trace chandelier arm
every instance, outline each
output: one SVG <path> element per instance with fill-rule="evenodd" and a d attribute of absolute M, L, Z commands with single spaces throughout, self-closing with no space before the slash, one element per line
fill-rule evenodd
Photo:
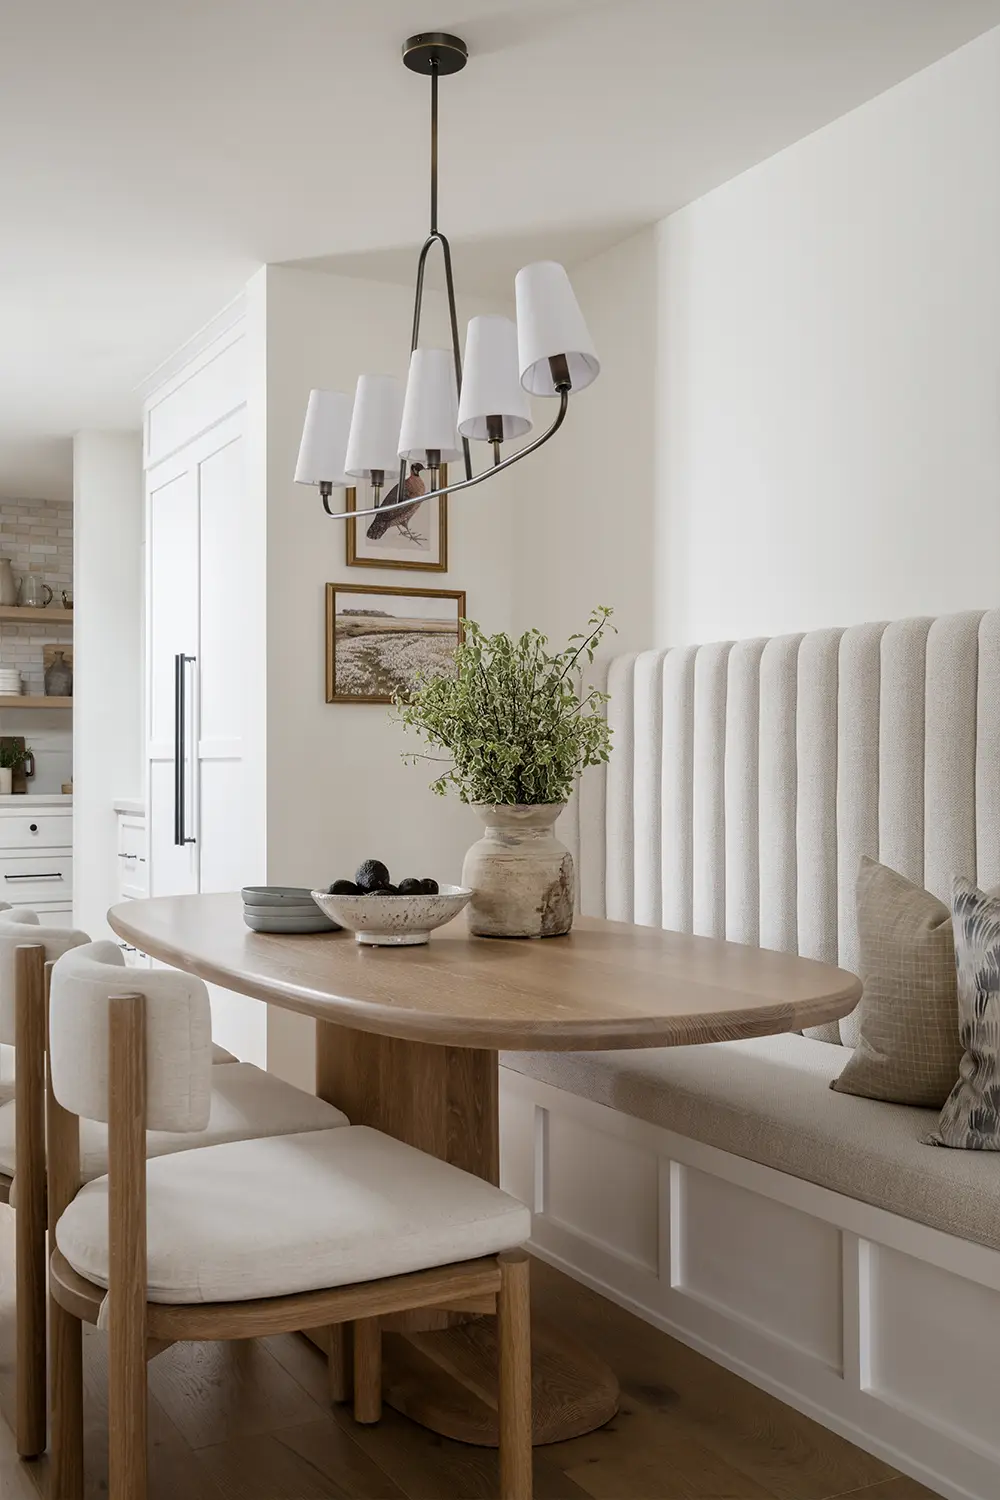
<path fill-rule="evenodd" d="M 510 467 L 524 457 L 537 450 L 559 430 L 567 414 L 570 394 L 569 387 L 559 389 L 560 403 L 559 410 L 549 428 L 536 439 L 494 465 L 467 479 L 440 488 L 418 497 L 418 503 L 475 486 Z M 334 519 L 345 519 L 386 514 L 414 505 L 414 497 L 409 497 L 389 504 L 360 510 L 347 510 L 339 512 L 326 511 Z"/>
<path fill-rule="evenodd" d="M 450 245 L 446 236 L 442 233 L 439 238 L 443 254 L 456 380 L 456 394 L 460 397 L 462 385 L 462 368 L 457 311 Z M 463 436 L 462 441 L 465 473 L 467 481 L 472 479 L 473 475 L 470 444 L 468 439 Z"/>

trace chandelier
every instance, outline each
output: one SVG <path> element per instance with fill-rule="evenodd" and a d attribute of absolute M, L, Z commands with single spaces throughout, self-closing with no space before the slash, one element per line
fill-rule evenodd
<path fill-rule="evenodd" d="M 430 227 L 418 258 L 408 378 L 405 385 L 391 374 L 361 374 L 353 397 L 340 391 L 313 390 L 310 394 L 295 475 L 296 482 L 318 486 L 325 513 L 337 519 L 372 515 L 413 505 L 405 487 L 409 465 L 429 471 L 430 486 L 420 500 L 468 489 L 496 475 L 541 447 L 563 425 L 571 392 L 587 387 L 600 373 L 599 361 L 564 267 L 552 261 L 523 266 L 515 278 L 516 324 L 505 316 L 474 316 L 468 324 L 463 371 L 450 244 L 438 225 L 438 79 L 463 70 L 469 57 L 465 43 L 456 36 L 432 31 L 409 38 L 401 51 L 406 68 L 430 79 Z M 419 344 L 425 270 L 429 252 L 436 243 L 442 250 L 452 349 L 427 348 Z M 501 445 L 531 432 L 530 395 L 558 398 L 559 407 L 549 427 L 538 437 L 502 458 Z M 352 487 L 370 483 L 374 503 L 365 509 L 335 510 L 331 505 L 332 490 Z M 470 445 L 474 440 L 491 444 L 493 464 L 474 474 Z M 462 461 L 465 478 L 440 483 L 441 466 Z M 398 468 L 397 500 L 381 493 Z"/>

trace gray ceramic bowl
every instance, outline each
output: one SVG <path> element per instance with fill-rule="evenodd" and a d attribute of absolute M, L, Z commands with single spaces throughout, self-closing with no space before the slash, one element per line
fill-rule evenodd
<path fill-rule="evenodd" d="M 279 886 L 244 887 L 241 894 L 245 904 L 260 907 L 264 906 L 281 907 L 286 905 L 308 907 L 312 905 L 310 889 Z"/>
<path fill-rule="evenodd" d="M 254 932 L 294 935 L 339 931 L 338 925 L 324 914 L 314 909 L 313 913 L 295 912 L 287 915 L 272 908 L 267 908 L 262 912 L 255 913 L 244 907 L 244 922 Z"/>
<path fill-rule="evenodd" d="M 426 944 L 431 931 L 453 920 L 469 902 L 473 890 L 444 884 L 436 895 L 332 895 L 325 892 L 312 892 L 313 900 L 321 910 L 347 930 L 353 931 L 357 942 L 377 946 L 402 946 Z"/>
<path fill-rule="evenodd" d="M 244 903 L 244 913 L 259 919 L 273 919 L 277 921 L 296 920 L 310 920 L 315 922 L 321 915 L 312 901 L 307 905 L 289 905 L 273 906 Z"/>

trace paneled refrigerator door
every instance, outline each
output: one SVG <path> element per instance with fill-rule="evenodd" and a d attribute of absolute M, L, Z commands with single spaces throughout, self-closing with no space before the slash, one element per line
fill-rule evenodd
<path fill-rule="evenodd" d="M 197 670 L 200 590 L 198 468 L 195 455 L 187 450 L 161 463 L 147 474 L 147 712 L 149 877 L 152 896 L 196 893 L 199 889 L 197 737 Z"/>
<path fill-rule="evenodd" d="M 265 880 L 262 800 L 249 773 L 255 726 L 263 695 L 263 591 L 254 580 L 252 562 L 254 535 L 248 506 L 242 412 L 214 430 L 212 451 L 205 452 L 199 463 L 199 539 L 201 563 L 198 762 L 200 782 L 200 890 L 204 893 L 236 890 Z M 243 1059 L 263 1066 L 266 1059 L 266 1008 L 255 1000 L 212 986 L 213 1033 L 218 1041 Z"/>

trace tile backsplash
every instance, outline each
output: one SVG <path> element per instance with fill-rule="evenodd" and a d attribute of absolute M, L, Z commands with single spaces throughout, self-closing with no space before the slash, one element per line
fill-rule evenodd
<path fill-rule="evenodd" d="M 61 591 L 73 589 L 73 502 L 0 498 L 0 557 L 9 558 L 16 578 L 31 571 L 53 590 L 53 605 L 61 604 Z M 28 789 L 35 792 L 55 792 L 72 776 L 72 744 L 70 715 L 50 711 L 0 710 L 0 733 L 23 734 L 36 752 L 37 772 Z M 44 694 L 43 647 L 49 644 L 71 647 L 74 639 L 71 626 L 53 621 L 50 625 L 42 621 L 21 624 L 0 621 L 0 665 L 15 666 L 24 678 L 24 692 L 34 695 Z"/>

